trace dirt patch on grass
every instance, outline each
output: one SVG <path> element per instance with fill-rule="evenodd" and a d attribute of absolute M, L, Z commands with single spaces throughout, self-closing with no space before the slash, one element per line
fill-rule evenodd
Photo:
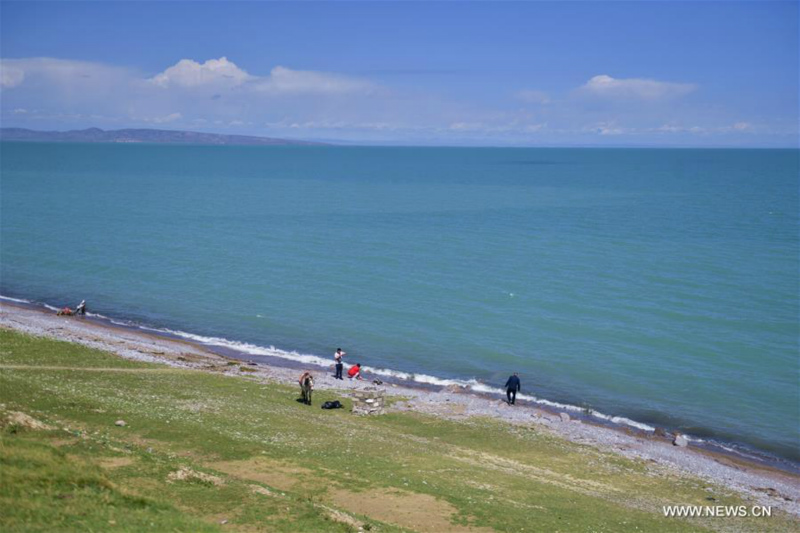
<path fill-rule="evenodd" d="M 364 527 L 364 523 L 344 512 L 322 505 L 317 504 L 316 507 L 323 509 L 332 521 L 347 525 L 351 528 L 359 529 L 360 530 Z"/>
<path fill-rule="evenodd" d="M 107 458 L 103 458 L 98 461 L 98 463 L 102 468 L 107 469 L 112 469 L 121 467 L 128 466 L 134 463 L 134 459 L 127 457 L 111 457 Z"/>
<path fill-rule="evenodd" d="M 208 467 L 238 478 L 259 482 L 281 490 L 292 490 L 304 477 L 311 476 L 315 473 L 308 469 L 264 458 L 255 458 L 247 460 L 214 462 L 205 464 Z"/>
<path fill-rule="evenodd" d="M 4 427 L 16 427 L 33 430 L 50 430 L 54 428 L 22 412 L 11 411 L 3 415 L 0 424 Z"/>
<path fill-rule="evenodd" d="M 265 487 L 259 485 L 252 484 L 248 485 L 252 493 L 273 497 L 280 496 Z"/>
<path fill-rule="evenodd" d="M 447 404 L 446 408 L 451 415 L 458 416 L 464 416 L 466 413 L 466 406 L 461 404 Z"/>
<path fill-rule="evenodd" d="M 212 475 L 199 472 L 187 467 L 182 467 L 178 470 L 173 472 L 168 475 L 168 482 L 183 481 L 198 481 L 211 484 L 215 486 L 219 486 L 225 483 L 223 479 L 217 476 Z"/>
<path fill-rule="evenodd" d="M 430 495 L 397 490 L 381 490 L 359 493 L 343 490 L 331 492 L 332 503 L 355 514 L 361 514 L 380 521 L 391 523 L 423 533 L 486 533 L 495 531 L 489 528 L 466 526 L 452 523 L 451 518 L 458 510 L 447 501 L 439 500 Z"/>

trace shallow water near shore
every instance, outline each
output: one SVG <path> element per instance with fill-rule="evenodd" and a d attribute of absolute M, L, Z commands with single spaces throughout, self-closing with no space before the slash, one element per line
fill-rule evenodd
<path fill-rule="evenodd" d="M 798 150 L 673 150 L 230 147 L 2 143 L 0 294 L 73 307 L 83 297 L 97 313 L 252 353 L 327 363 L 337 345 L 348 351 L 347 360 L 413 379 L 473 380 L 493 389 L 502 385 L 511 371 L 521 372 L 524 392 L 649 424 L 675 427 L 693 435 L 748 445 L 798 461 L 798 389 Z"/>

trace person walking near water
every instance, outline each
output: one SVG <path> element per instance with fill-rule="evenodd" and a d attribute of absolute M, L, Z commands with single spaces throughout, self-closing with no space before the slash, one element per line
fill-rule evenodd
<path fill-rule="evenodd" d="M 347 354 L 341 348 L 337 348 L 337 349 L 334 355 L 335 363 L 335 379 L 343 380 L 343 375 L 342 377 L 343 369 L 343 363 L 342 358 Z"/>
<path fill-rule="evenodd" d="M 508 403 L 511 405 L 515 404 L 516 395 L 521 389 L 521 383 L 517 373 L 515 373 L 509 377 L 505 386 L 507 394 Z"/>

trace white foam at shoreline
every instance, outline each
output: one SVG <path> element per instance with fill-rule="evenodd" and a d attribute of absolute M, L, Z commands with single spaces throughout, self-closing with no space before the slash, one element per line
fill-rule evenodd
<path fill-rule="evenodd" d="M 207 346 L 223 348 L 250 355 L 274 357 L 326 368 L 333 364 L 331 359 L 309 354 L 303 354 L 296 351 L 287 351 L 272 346 L 266 347 L 244 342 L 234 341 L 219 337 L 204 336 L 166 328 L 153 328 L 129 322 L 115 320 L 102 314 L 87 313 L 87 315 L 109 321 L 112 324 L 165 334 L 189 340 Z M 441 378 L 425 374 L 403 372 L 398 370 L 364 366 L 364 371 L 377 375 L 421 384 L 445 387 L 452 385 L 468 388 L 479 393 L 502 395 L 506 392 L 502 388 L 489 386 L 475 379 L 465 380 Z M 654 427 L 625 417 L 609 415 L 592 410 L 587 410 L 578 406 L 553 401 L 526 394 L 517 394 L 518 398 L 555 409 L 577 413 L 581 412 L 598 419 L 618 425 L 629 426 L 643 431 L 652 432 Z M 0 295 L 0 299 L 26 304 L 35 304 L 32 301 L 8 297 Z M 686 436 L 689 441 L 701 443 L 706 441 L 699 438 Z M 45 308 L 55 311 L 60 309 L 44 303 Z"/>
<path fill-rule="evenodd" d="M 0 295 L 0 300 L 6 300 L 14 302 L 28 304 L 32 304 L 33 302 L 23 299 L 19 299 Z"/>
<path fill-rule="evenodd" d="M 178 330 L 148 328 L 143 326 L 139 328 L 157 332 L 166 333 L 209 346 L 215 346 L 229 349 L 246 354 L 262 356 L 275 357 L 322 367 L 328 367 L 333 364 L 331 360 L 314 355 L 279 349 L 273 346 L 265 347 L 243 342 L 233 341 L 224 338 L 203 336 L 189 333 Z M 425 374 L 411 373 L 389 369 L 364 366 L 364 371 L 375 375 L 424 384 L 444 387 L 452 385 L 463 387 L 468 387 L 474 392 L 503 395 L 505 391 L 501 388 L 489 386 L 475 379 L 465 380 L 441 378 Z M 652 432 L 655 428 L 649 425 L 624 417 L 608 415 L 592 410 L 586 414 L 617 425 L 623 425 L 636 428 L 645 431 Z M 574 412 L 587 412 L 583 408 L 573 405 L 548 400 L 531 395 L 523 394 L 518 394 L 518 398 L 556 409 Z M 704 442 L 701 438 L 686 438 L 695 442 Z"/>

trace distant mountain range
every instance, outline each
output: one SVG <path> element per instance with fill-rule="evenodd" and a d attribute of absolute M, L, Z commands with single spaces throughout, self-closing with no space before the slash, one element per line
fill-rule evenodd
<path fill-rule="evenodd" d="M 110 143 L 145 143 L 178 144 L 231 145 L 321 145 L 325 143 L 310 142 L 241 135 L 230 135 L 184 131 L 161 130 L 155 129 L 135 129 L 103 130 L 98 128 L 64 131 L 39 131 L 22 128 L 0 128 L 0 140 L 7 141 L 52 142 Z"/>

